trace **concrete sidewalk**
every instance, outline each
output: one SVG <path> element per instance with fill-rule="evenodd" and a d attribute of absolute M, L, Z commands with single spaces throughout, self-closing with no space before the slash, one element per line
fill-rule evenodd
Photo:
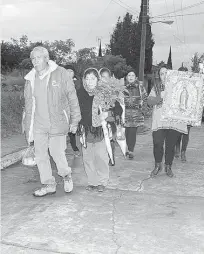
<path fill-rule="evenodd" d="M 154 179 L 148 178 L 153 166 L 152 142 L 151 133 L 138 136 L 134 161 L 124 160 L 118 146 L 116 154 L 116 166 L 110 168 L 111 174 L 109 186 L 104 193 L 87 192 L 85 188 L 87 181 L 83 168 L 81 158 L 73 158 L 71 149 L 69 148 L 68 160 L 73 168 L 73 177 L 75 185 L 73 193 L 69 194 L 64 193 L 62 179 L 57 176 L 55 167 L 53 166 L 58 185 L 56 195 L 40 198 L 34 198 L 31 191 L 40 186 L 38 173 L 36 168 L 30 168 L 19 164 L 2 171 L 2 253 L 17 254 L 23 253 L 28 254 L 68 253 L 73 254 L 160 254 L 180 253 L 191 254 L 204 254 L 204 155 L 204 126 L 197 128 L 192 128 L 190 135 L 190 141 L 187 154 L 188 162 L 184 164 L 176 159 L 173 168 L 175 176 L 172 180 L 163 173 Z"/>
<path fill-rule="evenodd" d="M 25 135 L 21 134 L 17 134 L 12 136 L 4 138 L 1 141 L 1 157 L 3 157 L 4 156 L 20 150 L 23 149 L 28 146 L 27 141 L 26 143 Z"/>

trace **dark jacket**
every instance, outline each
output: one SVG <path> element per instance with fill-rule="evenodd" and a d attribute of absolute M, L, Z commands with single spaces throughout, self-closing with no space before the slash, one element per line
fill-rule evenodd
<path fill-rule="evenodd" d="M 147 105 L 147 94 L 145 89 L 143 85 L 136 82 L 132 84 L 127 84 L 126 86 L 129 93 L 128 95 L 126 92 L 124 100 L 125 104 L 125 127 L 137 127 L 144 124 L 144 110 L 146 109 Z"/>

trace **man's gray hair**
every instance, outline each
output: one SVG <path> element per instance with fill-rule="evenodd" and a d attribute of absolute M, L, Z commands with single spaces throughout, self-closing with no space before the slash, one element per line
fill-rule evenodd
<path fill-rule="evenodd" d="M 49 58 L 49 54 L 48 50 L 44 47 L 40 46 L 38 46 L 34 48 L 33 49 L 30 54 L 30 57 L 32 57 L 32 54 L 37 51 L 42 53 L 43 56 L 44 54 L 44 56 Z"/>

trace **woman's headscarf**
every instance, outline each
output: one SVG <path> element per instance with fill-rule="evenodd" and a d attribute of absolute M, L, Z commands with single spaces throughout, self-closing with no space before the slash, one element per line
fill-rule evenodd
<path fill-rule="evenodd" d="M 93 73 L 98 79 L 99 81 L 99 74 L 97 69 L 93 68 L 89 68 L 84 71 L 83 80 L 83 89 L 81 89 L 79 99 L 79 103 L 80 105 L 82 118 L 81 123 L 83 126 L 89 128 L 89 132 L 91 127 L 94 131 L 95 133 L 95 128 L 96 128 L 102 125 L 101 124 L 100 118 L 98 113 L 99 107 L 99 105 L 101 105 L 103 109 L 103 104 L 105 100 L 103 95 L 98 87 L 98 83 L 94 89 L 91 89 L 87 86 L 86 81 L 86 75 Z"/>
<path fill-rule="evenodd" d="M 102 67 L 99 71 L 100 78 L 104 72 L 108 72 L 111 78 L 112 75 L 110 70 L 106 67 Z"/>
<path fill-rule="evenodd" d="M 93 73 L 97 78 L 99 82 L 100 76 L 98 70 L 95 68 L 91 68 L 93 67 L 89 68 L 84 71 L 83 78 L 83 85 L 85 90 L 87 91 L 90 96 L 91 96 L 95 95 L 97 88 L 97 84 L 96 87 L 93 89 L 91 89 L 87 86 L 86 81 L 86 75 Z"/>

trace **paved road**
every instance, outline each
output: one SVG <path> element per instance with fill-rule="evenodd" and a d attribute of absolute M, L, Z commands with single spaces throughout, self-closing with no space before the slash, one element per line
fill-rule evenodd
<path fill-rule="evenodd" d="M 83 170 L 81 159 L 73 159 L 70 148 L 68 159 L 73 168 L 73 176 L 75 187 L 73 193 L 67 194 L 63 192 L 62 180 L 57 176 L 58 187 L 55 195 L 42 198 L 34 198 L 31 191 L 40 186 L 38 174 L 36 168 L 30 168 L 18 164 L 6 169 L 2 174 L 2 253 L 11 254 L 49 254 L 53 253 L 88 254 L 168 254 L 173 253 L 204 254 L 204 125 L 200 128 L 195 128 L 191 131 L 189 147 L 187 153 L 188 163 L 182 164 L 180 160 L 176 160 L 173 167 L 175 176 L 172 180 L 162 173 L 156 179 L 150 179 L 149 175 L 153 165 L 151 133 L 138 136 L 134 161 L 125 160 L 117 147 L 117 157 L 116 166 L 111 168 L 111 176 L 109 185 L 106 191 L 101 194 L 94 192 L 90 193 L 85 190 L 86 182 L 86 176 Z M 53 166 L 55 174 L 57 169 Z"/>

